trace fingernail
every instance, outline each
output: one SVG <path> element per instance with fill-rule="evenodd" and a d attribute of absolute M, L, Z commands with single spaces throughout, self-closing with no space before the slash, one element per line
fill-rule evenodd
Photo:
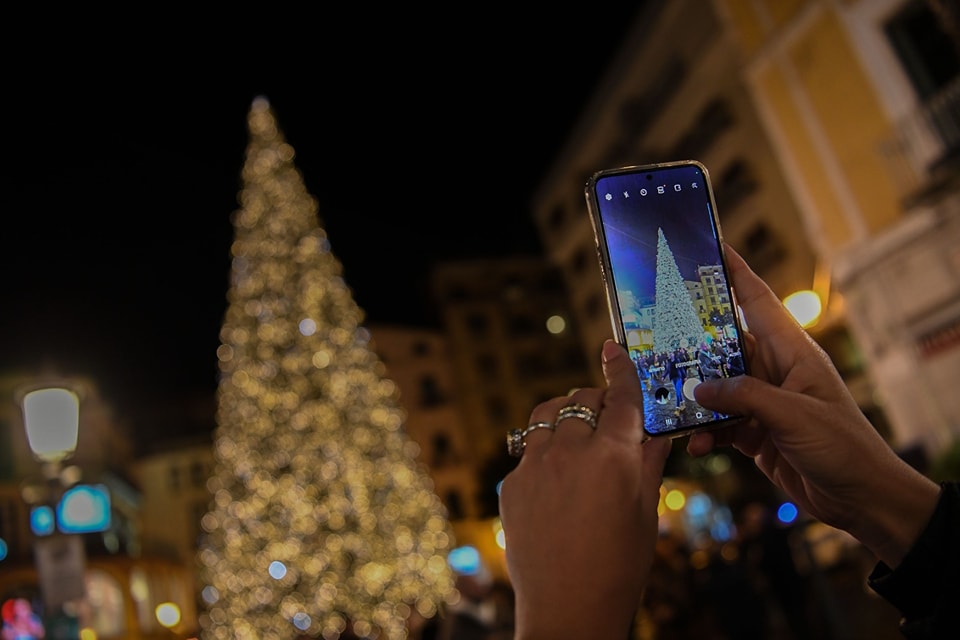
<path fill-rule="evenodd" d="M 614 358 L 620 356 L 623 352 L 622 348 L 613 340 L 607 339 L 602 346 L 602 362 L 608 362 Z"/>

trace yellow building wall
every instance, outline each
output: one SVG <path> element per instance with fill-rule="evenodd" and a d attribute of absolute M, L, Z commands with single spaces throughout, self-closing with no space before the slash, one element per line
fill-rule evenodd
<path fill-rule="evenodd" d="M 789 59 L 806 93 L 851 192 L 868 235 L 873 236 L 897 220 L 899 216 L 898 194 L 879 153 L 879 144 L 889 130 L 890 124 L 881 110 L 876 95 L 850 45 L 850 41 L 834 11 L 824 11 L 811 23 L 811 27 L 790 47 Z"/>
<path fill-rule="evenodd" d="M 758 77 L 757 86 L 777 119 L 782 137 L 800 175 L 806 196 L 818 216 L 818 231 L 828 246 L 838 246 L 851 236 L 851 232 L 838 201 L 830 186 L 829 178 L 807 131 L 786 77 L 782 68 L 772 66 Z"/>
<path fill-rule="evenodd" d="M 723 4 L 731 24 L 734 28 L 741 47 L 750 58 L 764 45 L 770 31 L 774 31 L 782 27 L 798 14 L 809 0 L 725 0 Z"/>
<path fill-rule="evenodd" d="M 892 127 L 881 108 L 876 93 L 862 67 L 839 16 L 829 3 L 806 0 L 724 0 L 725 11 L 746 58 L 755 65 L 754 82 L 760 98 L 769 108 L 785 148 L 781 150 L 792 158 L 801 186 L 817 220 L 815 227 L 829 249 L 839 249 L 858 239 L 857 233 L 872 237 L 897 222 L 901 213 L 897 188 L 878 149 Z M 815 146 L 811 119 L 840 173 L 841 192 L 828 177 L 823 151 Z M 774 39 L 788 37 L 789 41 L 779 43 Z"/>

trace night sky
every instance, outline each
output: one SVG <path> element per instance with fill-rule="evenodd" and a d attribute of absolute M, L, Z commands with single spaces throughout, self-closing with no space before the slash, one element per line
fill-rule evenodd
<path fill-rule="evenodd" d="M 636 11 L 633 3 L 593 3 L 590 8 L 528 15 L 484 5 L 471 15 L 415 14 L 421 9 L 391 8 L 392 15 L 339 7 L 335 15 L 150 16 L 57 15 L 56 25 L 32 15 L 10 23 L 22 37 L 4 41 L 3 157 L 0 334 L 0 371 L 51 371 L 92 377 L 123 419 L 148 438 L 194 397 L 209 397 L 215 389 L 218 334 L 226 304 L 232 225 L 247 140 L 246 114 L 257 95 L 269 99 L 310 193 L 318 200 L 321 222 L 368 323 L 433 324 L 427 293 L 429 269 L 436 260 L 540 252 L 529 200 L 582 110 Z"/>

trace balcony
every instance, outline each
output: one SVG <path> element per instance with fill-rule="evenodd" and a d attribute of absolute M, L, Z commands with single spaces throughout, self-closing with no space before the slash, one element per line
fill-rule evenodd
<path fill-rule="evenodd" d="M 907 209 L 938 201 L 944 194 L 960 189 L 960 75 L 913 112 L 896 123 L 890 136 L 881 142 L 880 152 L 900 192 L 903 206 Z"/>

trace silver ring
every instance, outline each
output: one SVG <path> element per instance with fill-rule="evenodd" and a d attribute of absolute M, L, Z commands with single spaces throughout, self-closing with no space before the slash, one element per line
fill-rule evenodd
<path fill-rule="evenodd" d="M 507 432 L 507 452 L 516 459 L 523 455 L 523 450 L 527 448 L 527 434 L 535 431 L 538 429 L 549 429 L 553 432 L 553 425 L 548 422 L 536 422 L 528 424 L 526 429 L 512 429 Z"/>
<path fill-rule="evenodd" d="M 564 407 L 560 409 L 555 420 L 554 425 L 558 425 L 562 421 L 569 418 L 578 418 L 584 421 L 593 429 L 597 429 L 597 419 L 598 415 L 596 411 L 586 405 L 578 404 L 572 404 Z"/>
<path fill-rule="evenodd" d="M 529 425 L 524 429 L 522 433 L 522 437 L 525 444 L 525 439 L 527 435 L 537 429 L 544 428 L 552 430 L 554 429 L 554 425 L 548 422 L 537 422 Z"/>
<path fill-rule="evenodd" d="M 554 430 L 554 425 L 548 422 L 537 422 L 529 425 L 524 429 L 514 429 L 507 433 L 507 440 L 508 454 L 513 457 L 519 457 L 523 454 L 526 444 L 525 439 L 527 435 L 537 429 L 544 428 Z"/>

